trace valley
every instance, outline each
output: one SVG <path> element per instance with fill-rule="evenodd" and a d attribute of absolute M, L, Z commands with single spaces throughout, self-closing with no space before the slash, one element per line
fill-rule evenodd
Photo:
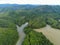
<path fill-rule="evenodd" d="M 59 37 L 60 39 L 59 33 L 60 35 L 60 20 L 59 22 L 60 18 L 60 5 L 32 5 L 28 4 L 24 5 L 16 4 L 0 4 L 0 45 L 60 45 L 60 41 Z M 29 23 L 26 23 L 27 22 Z"/>

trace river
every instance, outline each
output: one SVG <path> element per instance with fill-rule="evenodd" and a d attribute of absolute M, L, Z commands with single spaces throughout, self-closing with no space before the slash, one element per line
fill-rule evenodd
<path fill-rule="evenodd" d="M 26 35 L 25 35 L 24 31 L 23 31 L 26 26 L 27 28 L 28 22 L 27 22 L 21 26 L 16 25 L 18 34 L 19 36 L 19 38 L 16 44 L 17 45 L 22 45 L 22 41 L 23 42 Z"/>

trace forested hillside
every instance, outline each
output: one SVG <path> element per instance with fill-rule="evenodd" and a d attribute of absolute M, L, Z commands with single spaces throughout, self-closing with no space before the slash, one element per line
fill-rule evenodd
<path fill-rule="evenodd" d="M 18 25 L 21 26 L 23 23 L 28 22 L 29 24 L 28 27 L 32 29 L 35 29 L 35 28 L 42 28 L 42 27 L 45 27 L 48 24 L 48 25 L 51 25 L 51 27 L 60 29 L 60 6 L 59 5 L 29 5 L 28 3 L 27 5 L 18 5 L 18 4 L 0 4 L 0 32 L 1 34 L 0 35 L 1 38 L 0 38 L 0 45 L 15 45 L 16 42 L 17 42 L 18 39 L 18 34 L 16 30 L 16 25 Z M 52 44 L 50 44 L 50 41 L 48 39 L 46 39 L 46 37 L 43 34 L 40 33 L 40 35 L 42 35 L 42 37 L 44 37 L 44 40 L 43 40 L 44 41 L 44 44 L 43 45 L 46 45 L 48 43 L 48 45 L 52 45 Z M 39 36 L 38 39 L 40 39 L 41 37 L 38 34 L 38 33 L 33 31 L 32 32 L 28 33 L 28 35 L 27 35 L 25 40 L 28 39 L 28 35 L 32 35 L 33 34 L 34 35 L 36 33 Z M 34 37 L 33 36 L 31 38 L 33 38 L 36 37 L 36 39 L 37 39 L 36 35 Z M 33 43 L 32 45 L 34 44 L 35 45 L 34 42 Z M 25 41 L 24 42 L 23 45 L 24 45 Z M 31 41 L 30 43 L 32 43 Z M 38 45 L 40 45 L 39 43 Z M 29 32 L 29 29 L 28 29 Z M 45 41 L 47 41 L 45 42 Z M 35 42 L 37 44 L 37 43 Z M 25 33 L 26 33 L 26 32 Z M 31 33 L 31 34 L 30 33 Z M 39 38 L 40 37 L 40 38 Z M 42 38 L 43 39 L 43 38 Z M 36 40 L 35 40 L 36 41 Z M 40 40 L 39 40 L 40 41 Z M 45 40 L 45 41 L 44 41 Z M 47 40 L 48 40 L 48 41 Z M 29 42 L 28 42 L 29 43 Z M 43 43 L 43 42 L 42 43 Z M 47 42 L 47 43 L 46 43 Z M 14 43 L 14 44 L 13 44 Z M 26 44 L 27 45 L 27 44 Z M 42 45 L 42 44 L 41 45 Z"/>

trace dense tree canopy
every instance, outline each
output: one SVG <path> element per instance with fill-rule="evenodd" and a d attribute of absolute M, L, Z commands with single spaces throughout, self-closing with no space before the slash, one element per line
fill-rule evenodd
<path fill-rule="evenodd" d="M 3 4 L 1 5 L 0 6 L 0 29 L 1 27 L 0 32 L 1 34 L 0 35 L 1 39 L 0 37 L 0 45 L 13 45 L 17 42 L 14 41 L 17 41 L 18 37 L 18 34 L 16 30 L 16 25 L 17 25 L 21 26 L 23 23 L 28 22 L 29 23 L 27 29 L 28 30 L 24 30 L 26 34 L 26 37 L 23 44 L 23 45 L 27 44 L 26 45 L 32 44 L 30 45 L 52 45 L 52 43 L 47 39 L 46 38 L 42 33 L 39 33 L 32 31 L 34 28 L 41 28 L 46 26 L 47 24 L 53 26 L 51 27 L 60 29 L 60 20 L 59 22 L 60 18 L 60 6 L 58 5 L 55 6 L 55 5 L 50 6 L 52 5 L 22 5 L 12 4 L 14 5 L 10 4 Z M 29 37 L 30 34 L 31 37 Z M 31 42 L 28 41 L 29 39 L 30 41 Z M 29 43 L 26 43 L 27 42 Z"/>

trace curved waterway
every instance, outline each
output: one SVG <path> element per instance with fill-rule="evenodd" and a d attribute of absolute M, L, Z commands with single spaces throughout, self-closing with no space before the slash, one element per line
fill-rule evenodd
<path fill-rule="evenodd" d="M 26 23 L 19 27 L 20 26 L 16 25 L 18 34 L 19 34 L 19 38 L 16 44 L 17 45 L 22 45 L 22 41 L 23 42 L 26 35 L 25 35 L 24 31 L 23 31 L 26 26 L 27 28 L 28 22 L 26 22 Z"/>

